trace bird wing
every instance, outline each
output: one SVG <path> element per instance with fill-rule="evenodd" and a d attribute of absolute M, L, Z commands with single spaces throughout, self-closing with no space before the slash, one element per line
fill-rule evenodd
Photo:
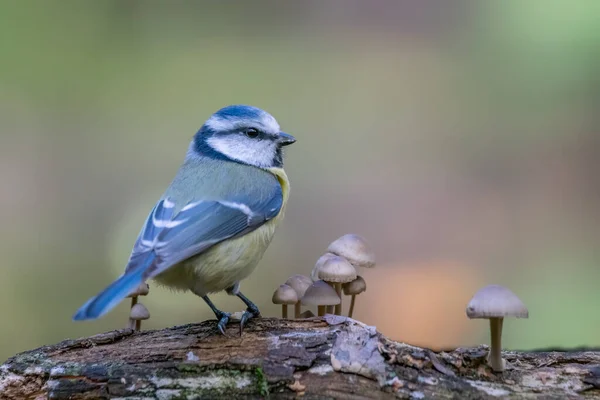
<path fill-rule="evenodd" d="M 152 251 L 155 255 L 154 262 L 149 266 L 144 274 L 144 279 L 151 279 L 173 265 L 201 253 L 210 247 L 224 240 L 243 235 L 254 230 L 277 215 L 281 209 L 283 198 L 280 189 L 270 199 L 251 206 L 247 203 L 222 200 L 200 201 L 188 203 L 176 213 L 172 212 L 176 203 L 168 198 L 159 201 L 148 218 L 135 245 L 126 270 L 133 271 L 145 264 L 137 262 Z"/>
<path fill-rule="evenodd" d="M 260 193 L 248 193 L 234 198 L 215 200 L 199 200 L 190 202 L 177 210 L 175 198 L 165 197 L 158 202 L 150 214 L 137 239 L 124 274 L 96 296 L 87 301 L 74 315 L 73 320 L 81 320 L 98 318 L 110 310 L 144 281 L 153 277 L 184 260 L 201 253 L 219 242 L 248 233 L 278 215 L 284 202 L 280 184 L 274 184 L 273 189 Z"/>
<path fill-rule="evenodd" d="M 214 245 L 224 240 L 243 235 L 259 227 L 267 221 L 275 217 L 281 209 L 283 199 L 280 187 L 271 197 L 260 202 L 252 201 L 246 202 L 222 200 L 201 200 L 189 203 L 174 213 L 175 201 L 168 198 L 159 201 L 149 216 L 136 242 L 126 270 L 128 274 L 141 267 L 146 267 L 143 279 L 150 279 L 172 266 L 195 255 L 199 254 Z M 155 259 L 149 267 L 142 262 L 150 253 L 154 253 Z"/>

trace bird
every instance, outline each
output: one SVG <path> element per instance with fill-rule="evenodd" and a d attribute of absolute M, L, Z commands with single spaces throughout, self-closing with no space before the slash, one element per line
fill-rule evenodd
<path fill-rule="evenodd" d="M 223 335 L 231 314 L 218 309 L 207 295 L 223 291 L 238 297 L 247 306 L 239 322 L 240 335 L 248 319 L 260 316 L 259 308 L 240 291 L 240 282 L 251 274 L 263 256 L 283 218 L 290 191 L 290 183 L 283 167 L 284 161 L 283 147 L 293 144 L 296 140 L 293 136 L 280 130 L 279 124 L 271 114 L 257 107 L 239 104 L 223 107 L 210 116 L 192 138 L 183 162 L 169 186 L 149 214 L 135 242 L 123 274 L 97 295 L 89 299 L 73 316 L 75 321 L 96 319 L 107 313 L 141 284 L 152 279 L 160 285 L 179 291 L 189 291 L 203 299 L 218 319 L 217 328 Z"/>

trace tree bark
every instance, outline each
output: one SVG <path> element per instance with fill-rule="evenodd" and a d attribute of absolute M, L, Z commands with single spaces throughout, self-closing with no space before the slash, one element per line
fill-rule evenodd
<path fill-rule="evenodd" d="M 600 399 L 600 351 L 547 352 L 503 352 L 508 368 L 502 373 L 493 373 L 486 363 L 487 346 L 438 352 L 392 341 L 362 323 L 343 317 L 328 315 L 323 318 L 292 320 L 266 318 L 251 320 L 240 338 L 237 334 L 239 328 L 230 323 L 227 336 L 218 335 L 215 320 L 156 331 L 133 332 L 130 328 L 74 340 L 69 340 L 16 355 L 0 367 L 0 399 L 7 399 L 211 399 L 241 399 L 282 398 L 325 399 L 329 398 L 362 399 L 406 398 L 480 399 L 502 398 L 519 399 L 573 399 L 577 398 Z"/>

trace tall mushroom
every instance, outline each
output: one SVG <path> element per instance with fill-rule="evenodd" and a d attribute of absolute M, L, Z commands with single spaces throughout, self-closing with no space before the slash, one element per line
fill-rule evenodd
<path fill-rule="evenodd" d="M 298 297 L 296 291 L 291 287 L 286 284 L 283 284 L 275 291 L 272 298 L 272 302 L 275 304 L 280 304 L 282 307 L 282 318 L 288 318 L 288 311 L 287 309 L 288 305 L 292 305 L 298 303 Z"/>
<path fill-rule="evenodd" d="M 349 318 L 352 318 L 355 304 L 355 296 L 365 291 L 366 291 L 366 283 L 361 276 L 357 276 L 357 278 L 350 282 L 342 284 L 343 294 L 351 296 L 351 301 L 349 310 L 348 315 Z"/>
<path fill-rule="evenodd" d="M 505 370 L 505 361 L 501 356 L 501 340 L 503 321 L 504 317 L 528 318 L 528 310 L 522 302 L 513 292 L 506 288 L 498 285 L 489 285 L 479 290 L 472 298 L 467 306 L 466 311 L 468 318 L 472 319 L 476 318 L 489 319 L 490 323 L 491 339 L 491 345 L 488 360 L 493 370 L 499 372 Z"/>
<path fill-rule="evenodd" d="M 302 275 L 293 275 L 284 283 L 295 289 L 298 299 L 295 305 L 294 314 L 294 318 L 299 318 L 301 311 L 301 304 L 300 300 L 304 295 L 307 289 L 313 282 L 309 277 Z"/>
<path fill-rule="evenodd" d="M 340 298 L 340 303 L 335 305 L 335 315 L 341 315 L 341 285 L 344 283 L 350 282 L 356 279 L 357 275 L 355 269 L 345 258 L 337 256 L 331 256 L 319 267 L 317 274 L 319 278 L 334 287 L 337 294 Z"/>
<path fill-rule="evenodd" d="M 303 305 L 314 306 L 318 306 L 318 316 L 324 316 L 326 307 L 339 304 L 341 300 L 334 289 L 324 281 L 320 280 L 313 283 L 306 291 L 301 301 Z"/>
<path fill-rule="evenodd" d="M 139 286 L 126 297 L 131 297 L 131 311 L 138 302 L 138 296 L 144 296 L 148 295 L 149 291 L 149 285 L 143 281 Z M 137 330 L 141 329 L 141 320 L 135 321 L 130 318 L 129 321 L 129 325 L 133 330 L 135 326 L 140 326 Z"/>
<path fill-rule="evenodd" d="M 130 309 L 130 328 L 140 332 L 141 328 L 141 321 L 149 319 L 150 315 L 146 307 L 141 303 L 137 303 Z"/>
<path fill-rule="evenodd" d="M 330 244 L 327 250 L 329 252 L 342 257 L 349 261 L 352 265 L 356 267 L 371 268 L 375 266 L 375 256 L 372 250 L 366 240 L 360 236 L 355 234 L 346 234 Z"/>

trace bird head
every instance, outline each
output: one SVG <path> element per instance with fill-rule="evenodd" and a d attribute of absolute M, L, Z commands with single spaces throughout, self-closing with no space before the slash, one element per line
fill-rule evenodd
<path fill-rule="evenodd" d="M 261 109 L 245 105 L 231 105 L 218 110 L 209 118 L 195 135 L 190 149 L 193 153 L 213 158 L 237 162 L 262 168 L 283 167 L 283 147 L 291 144 L 296 141 L 294 137 L 280 130 L 279 125 L 273 116 Z"/>

